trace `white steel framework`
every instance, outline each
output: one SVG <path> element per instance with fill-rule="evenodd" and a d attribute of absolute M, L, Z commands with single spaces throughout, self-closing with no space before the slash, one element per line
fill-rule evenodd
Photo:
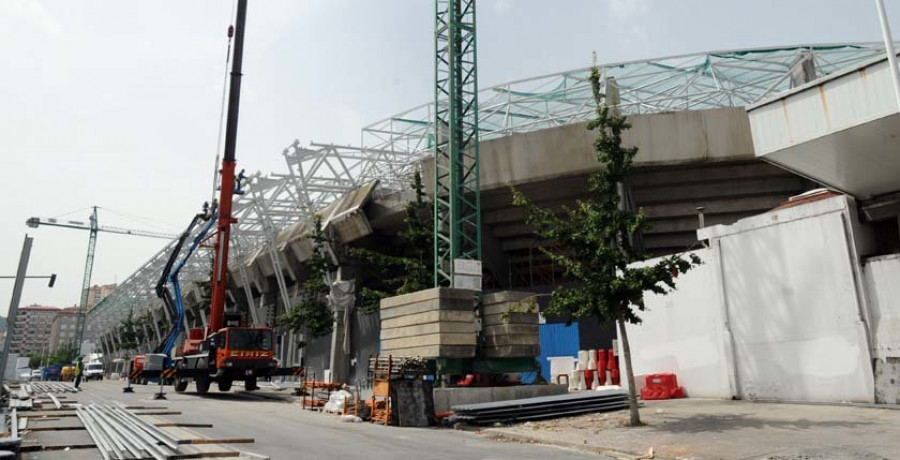
<path fill-rule="evenodd" d="M 264 245 L 271 246 L 275 233 L 291 224 L 309 219 L 312 213 L 334 201 L 344 193 L 374 179 L 380 180 L 380 187 L 395 190 L 406 186 L 411 173 L 423 158 L 432 154 L 434 145 L 434 102 L 412 108 L 363 128 L 360 147 L 320 144 L 302 147 L 297 140 L 283 150 L 287 172 L 251 176 L 246 194 L 235 199 L 234 214 L 239 221 L 232 234 L 237 243 L 233 257 L 242 257 Z M 880 43 L 846 43 L 721 51 L 601 65 L 604 82 L 616 82 L 621 110 L 628 114 L 639 114 L 747 106 L 795 86 L 798 70 L 814 73 L 809 78 L 819 78 L 884 55 L 885 47 Z M 479 91 L 479 137 L 483 140 L 587 121 L 593 114 L 588 67 L 494 86 Z M 97 341 L 100 334 L 119 324 L 133 309 L 137 314 L 161 306 L 153 289 L 174 243 L 170 242 L 131 275 L 109 296 L 88 313 L 88 340 Z M 184 284 L 208 280 L 210 256 L 201 250 L 180 273 Z M 284 291 L 283 281 L 279 280 L 279 290 Z"/>

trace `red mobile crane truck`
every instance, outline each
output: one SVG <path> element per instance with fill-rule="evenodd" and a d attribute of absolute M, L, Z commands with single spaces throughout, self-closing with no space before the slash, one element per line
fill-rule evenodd
<path fill-rule="evenodd" d="M 197 393 L 204 394 L 208 391 L 211 383 L 216 382 L 220 391 L 228 391 L 236 380 L 244 381 L 246 391 L 257 389 L 257 379 L 281 375 L 300 375 L 301 368 L 279 368 L 274 356 L 274 344 L 273 329 L 266 327 L 249 327 L 230 320 L 226 325 L 225 309 L 231 225 L 236 222 L 232 215 L 233 194 L 242 194 L 241 187 L 242 174 L 235 178 L 235 157 L 240 95 L 242 60 L 247 0 L 238 0 L 235 26 L 229 29 L 229 37 L 234 34 L 234 42 L 223 159 L 220 172 L 221 180 L 219 201 L 196 216 L 178 242 L 156 287 L 157 294 L 177 316 L 172 329 L 153 355 L 147 355 L 149 364 L 151 356 L 157 364 L 131 373 L 131 379 L 160 378 L 165 382 L 173 380 L 176 392 L 184 392 L 191 379 L 195 382 Z M 212 247 L 214 251 L 211 285 L 212 291 L 207 328 L 190 328 L 183 346 L 171 360 L 169 356 L 182 329 L 184 311 L 177 276 L 178 272 L 199 244 L 204 241 L 216 218 L 216 231 Z M 181 262 L 175 263 L 185 241 L 196 225 L 205 220 L 206 224 Z M 175 288 L 174 296 L 164 285 L 171 282 Z"/>

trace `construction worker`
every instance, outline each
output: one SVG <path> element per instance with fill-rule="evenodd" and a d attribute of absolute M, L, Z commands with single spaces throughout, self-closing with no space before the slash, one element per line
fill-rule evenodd
<path fill-rule="evenodd" d="M 76 389 L 79 388 L 83 375 L 83 356 L 78 356 L 76 361 L 75 368 L 75 377 L 74 386 Z"/>

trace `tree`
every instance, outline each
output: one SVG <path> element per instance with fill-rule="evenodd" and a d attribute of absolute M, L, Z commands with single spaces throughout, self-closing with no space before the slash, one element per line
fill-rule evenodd
<path fill-rule="evenodd" d="M 641 426 L 626 323 L 639 324 L 641 320 L 639 313 L 644 310 L 643 295 L 647 291 L 663 295 L 674 289 L 677 275 L 686 272 L 702 262 L 696 255 L 666 257 L 650 265 L 638 267 L 632 264 L 648 259 L 642 249 L 633 242 L 645 226 L 644 212 L 629 209 L 624 191 L 633 166 L 633 158 L 638 152 L 637 147 L 622 147 L 622 133 L 631 127 L 626 118 L 604 102 L 601 91 L 599 70 L 594 66 L 591 71 L 590 80 L 598 117 L 588 124 L 588 129 L 598 131 L 593 146 L 601 168 L 589 178 L 590 199 L 577 201 L 575 208 L 565 208 L 562 216 L 534 204 L 518 190 L 512 187 L 513 203 L 527 210 L 527 221 L 539 237 L 555 242 L 558 246 L 541 248 L 543 252 L 564 270 L 564 276 L 576 283 L 575 287 L 559 287 L 552 293 L 548 313 L 570 319 L 595 316 L 605 323 L 612 321 L 618 325 L 629 387 L 630 426 Z"/>
<path fill-rule="evenodd" d="M 45 366 L 51 366 L 57 364 L 66 364 L 72 362 L 72 351 L 70 345 L 64 345 L 59 348 L 46 354 L 33 352 L 25 355 L 30 358 L 29 367 L 35 369 L 39 367 L 43 364 Z"/>
<path fill-rule="evenodd" d="M 29 352 L 24 355 L 29 358 L 29 362 L 28 366 L 32 369 L 36 369 L 40 367 L 44 360 L 44 356 L 43 353 L 33 352 Z"/>
<path fill-rule="evenodd" d="M 333 326 L 333 314 L 327 300 L 330 289 L 326 281 L 326 275 L 335 270 L 334 266 L 324 254 L 323 249 L 327 241 L 322 228 L 321 217 L 315 216 L 314 231 L 311 237 L 313 241 L 312 253 L 307 263 L 310 272 L 302 285 L 301 301 L 278 319 L 280 323 L 295 331 L 306 330 L 314 338 L 325 336 L 332 332 Z"/>
<path fill-rule="evenodd" d="M 140 343 L 137 329 L 138 331 L 139 325 L 138 320 L 134 319 L 133 311 L 118 325 L 118 334 L 120 341 L 120 349 L 125 350 L 126 352 L 135 350 Z"/>
<path fill-rule="evenodd" d="M 407 204 L 404 218 L 405 228 L 398 233 L 407 255 L 395 255 L 383 250 L 376 250 L 364 248 L 353 248 L 348 251 L 350 255 L 361 260 L 364 264 L 366 271 L 359 295 L 360 312 L 373 313 L 379 311 L 381 299 L 388 297 L 415 292 L 433 287 L 433 222 L 431 218 L 432 205 L 426 194 L 420 173 L 416 171 L 411 187 L 415 192 L 415 199 Z"/>

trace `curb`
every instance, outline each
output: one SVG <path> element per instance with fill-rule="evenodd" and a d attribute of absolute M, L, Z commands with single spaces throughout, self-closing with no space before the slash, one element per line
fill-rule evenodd
<path fill-rule="evenodd" d="M 634 460 L 648 457 L 645 455 L 630 453 L 608 447 L 588 444 L 581 444 L 570 442 L 548 439 L 516 433 L 510 433 L 505 431 L 501 428 L 490 428 L 479 431 L 479 434 L 483 435 L 488 438 L 498 441 L 507 441 L 545 445 L 569 449 L 581 452 L 600 455 L 604 456 L 610 459 L 623 460 Z M 660 460 L 665 460 L 659 457 L 653 457 Z"/>

